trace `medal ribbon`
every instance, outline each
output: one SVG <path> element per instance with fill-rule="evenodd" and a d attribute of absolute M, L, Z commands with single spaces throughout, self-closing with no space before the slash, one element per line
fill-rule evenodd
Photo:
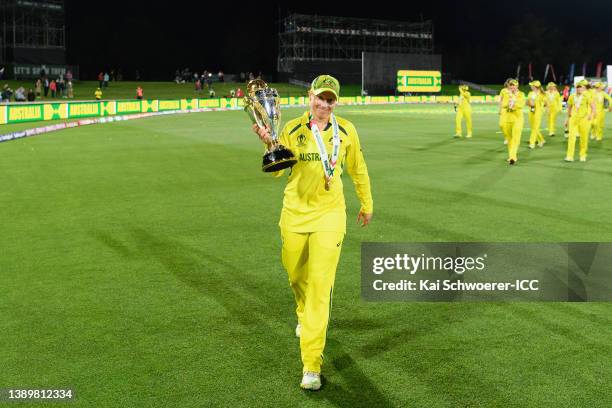
<path fill-rule="evenodd" d="M 331 120 L 333 132 L 333 147 L 331 160 L 330 161 L 320 130 L 313 119 L 310 123 L 312 132 L 315 138 L 320 155 L 323 168 L 326 179 L 330 180 L 333 176 L 339 153 L 340 140 L 338 126 L 337 122 L 333 113 L 331 115 Z"/>
<path fill-rule="evenodd" d="M 577 109 L 581 108 L 580 107 L 583 96 L 584 95 L 577 96 L 579 95 L 575 95 L 575 97 L 574 102 Z"/>

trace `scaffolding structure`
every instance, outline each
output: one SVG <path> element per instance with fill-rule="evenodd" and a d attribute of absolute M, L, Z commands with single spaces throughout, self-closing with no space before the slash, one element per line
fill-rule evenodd
<path fill-rule="evenodd" d="M 0 0 L 0 62 L 17 63 L 23 62 L 34 63 L 45 63 L 44 59 L 51 54 L 65 60 L 65 9 L 63 0 Z"/>
<path fill-rule="evenodd" d="M 426 54 L 434 54 L 433 25 L 430 20 L 414 23 L 356 18 L 295 14 L 290 14 L 280 22 L 277 71 L 291 73 L 297 64 L 304 62 L 346 61 L 361 61 L 363 52 Z"/>

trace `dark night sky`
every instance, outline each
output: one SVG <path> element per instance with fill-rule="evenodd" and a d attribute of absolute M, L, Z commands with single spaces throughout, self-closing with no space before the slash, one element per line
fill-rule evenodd
<path fill-rule="evenodd" d="M 271 73 L 275 70 L 279 8 L 275 3 L 255 2 L 250 8 L 238 3 L 190 1 L 158 2 L 135 0 L 109 0 L 101 2 L 98 10 L 92 10 L 90 1 L 66 0 L 67 47 L 69 63 L 81 65 L 81 77 L 91 76 L 102 69 L 121 66 L 127 79 L 138 69 L 144 79 L 170 79 L 176 68 L 188 66 L 198 71 L 222 69 L 229 73 L 250 70 Z M 504 2 L 479 0 L 459 2 L 440 1 L 392 3 L 375 2 L 370 6 L 344 7 L 328 3 L 305 3 L 281 7 L 280 13 L 296 12 L 312 14 L 378 18 L 405 21 L 433 20 L 436 52 L 442 54 L 444 71 L 466 79 L 479 80 L 501 80 L 511 75 L 520 59 L 533 61 L 538 72 L 548 61 L 557 64 L 557 70 L 565 72 L 570 62 L 587 62 L 592 70 L 597 61 L 612 64 L 612 1 L 596 0 L 570 1 L 520 1 Z M 519 51 L 512 49 L 526 39 Z M 532 55 L 525 57 L 524 48 Z"/>

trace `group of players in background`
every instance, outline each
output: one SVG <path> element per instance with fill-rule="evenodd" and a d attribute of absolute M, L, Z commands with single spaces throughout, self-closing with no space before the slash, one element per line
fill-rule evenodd
<path fill-rule="evenodd" d="M 546 112 L 548 125 L 547 129 L 549 138 L 555 136 L 557 115 L 563 110 L 563 100 L 554 82 L 549 82 L 545 90 L 540 81 L 535 80 L 529 83 L 531 90 L 526 97 L 520 89 L 517 79 L 508 78 L 499 94 L 499 123 L 508 151 L 508 163 L 513 166 L 518 160 L 518 150 L 524 125 L 523 107 L 529 107 L 528 117 L 530 129 L 529 148 L 543 147 L 546 141 L 540 129 Z M 602 82 L 590 83 L 586 80 L 581 80 L 576 85 L 575 92 L 567 100 L 567 118 L 565 122 L 565 136 L 568 140 L 565 161 L 573 162 L 575 157 L 576 139 L 579 138 L 579 161 L 586 162 L 589 140 L 602 141 L 606 110 L 612 111 L 612 99 L 606 91 L 606 84 Z M 467 138 L 472 138 L 472 126 L 471 95 L 467 85 L 460 85 L 459 90 L 459 101 L 455 104 L 456 116 L 456 130 L 455 137 L 462 137 L 462 120 L 466 121 Z"/>

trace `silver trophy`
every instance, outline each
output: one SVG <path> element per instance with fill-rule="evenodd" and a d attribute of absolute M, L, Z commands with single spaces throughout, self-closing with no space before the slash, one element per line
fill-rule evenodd
<path fill-rule="evenodd" d="M 267 144 L 267 151 L 263 157 L 262 170 L 265 172 L 275 172 L 293 166 L 297 161 L 293 152 L 280 144 L 278 139 L 281 121 L 280 102 L 278 92 L 274 89 L 269 87 L 266 82 L 260 79 L 256 79 L 250 81 L 247 85 L 247 92 L 244 98 L 245 110 L 253 122 L 262 128 L 267 128 L 270 132 L 271 138 L 271 142 Z"/>

